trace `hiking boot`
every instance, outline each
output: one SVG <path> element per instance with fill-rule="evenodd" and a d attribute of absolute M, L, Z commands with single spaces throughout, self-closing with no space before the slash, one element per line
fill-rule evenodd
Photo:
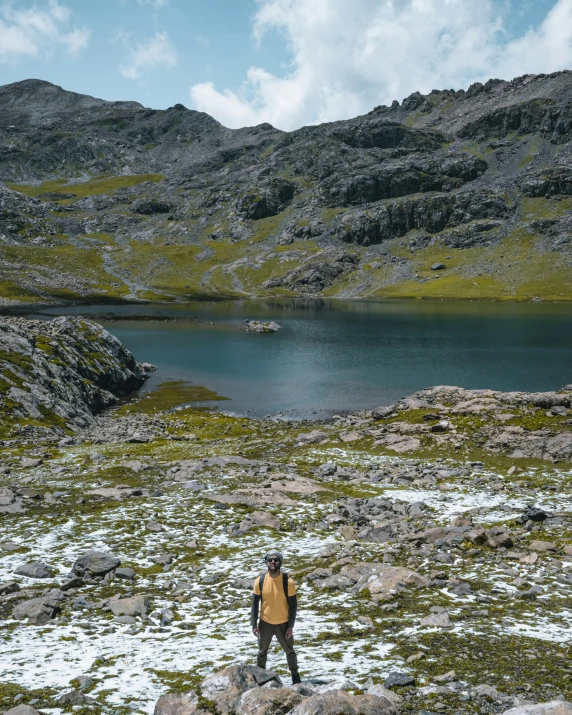
<path fill-rule="evenodd" d="M 292 677 L 292 684 L 297 684 L 301 683 L 301 679 L 300 675 L 298 671 L 291 671 Z"/>

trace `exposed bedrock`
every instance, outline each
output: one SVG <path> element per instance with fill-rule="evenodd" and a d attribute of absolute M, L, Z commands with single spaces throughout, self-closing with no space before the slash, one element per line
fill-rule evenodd
<path fill-rule="evenodd" d="M 0 318 L 0 410 L 16 419 L 46 422 L 71 428 L 85 427 L 93 423 L 93 415 L 116 402 L 118 398 L 138 389 L 149 375 L 120 341 L 96 323 L 80 318 L 60 317 L 50 321 L 30 320 L 22 318 Z"/>

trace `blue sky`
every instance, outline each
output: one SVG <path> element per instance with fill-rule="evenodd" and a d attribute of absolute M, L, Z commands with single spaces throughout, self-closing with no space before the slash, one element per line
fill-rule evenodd
<path fill-rule="evenodd" d="M 414 90 L 467 86 L 471 81 L 572 68 L 572 0 L 8 0 L 0 0 L 0 85 L 31 77 L 49 80 L 67 89 L 113 100 L 136 100 L 149 107 L 165 108 L 178 102 L 208 112 L 230 127 L 267 121 L 286 129 L 309 123 L 343 118 L 367 111 L 377 104 L 400 100 Z"/>

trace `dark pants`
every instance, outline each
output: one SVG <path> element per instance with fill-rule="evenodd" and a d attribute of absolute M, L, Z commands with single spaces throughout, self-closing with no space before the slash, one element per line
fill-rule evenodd
<path fill-rule="evenodd" d="M 294 648 L 294 638 L 286 639 L 285 635 L 287 627 L 287 623 L 274 625 L 261 620 L 259 620 L 259 648 L 257 660 L 257 666 L 266 669 L 267 655 L 273 636 L 275 636 L 286 655 L 289 669 L 292 671 L 298 671 L 297 657 Z"/>

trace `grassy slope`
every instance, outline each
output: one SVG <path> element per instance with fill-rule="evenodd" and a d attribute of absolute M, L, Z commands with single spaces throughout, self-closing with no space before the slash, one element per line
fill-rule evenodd
<path fill-rule="evenodd" d="M 73 242 L 64 236 L 58 237 L 57 246 L 0 247 L 0 298 L 30 302 L 47 299 L 118 300 L 128 298 L 133 291 L 139 298 L 154 300 L 277 295 L 292 295 L 285 289 L 264 290 L 263 285 L 268 278 L 283 274 L 299 265 L 306 256 L 319 249 L 313 241 L 302 241 L 286 246 L 269 246 L 265 240 L 279 234 L 290 217 L 287 211 L 282 214 L 255 222 L 255 233 L 250 240 L 236 243 L 208 238 L 214 227 L 225 220 L 215 215 L 202 230 L 198 244 L 168 244 L 162 240 L 149 243 L 132 241 L 130 245 L 118 244 L 112 235 L 92 234 Z M 438 244 L 410 252 L 408 236 L 389 242 L 391 255 L 410 261 L 409 278 L 392 278 L 393 266 L 379 261 L 365 262 L 353 273 L 343 276 L 325 291 L 325 295 L 376 298 L 471 299 L 572 301 L 572 270 L 561 253 L 540 249 L 541 237 L 521 226 L 496 245 L 457 249 Z M 12 186 L 19 191 L 33 197 L 48 192 L 74 193 L 77 197 L 60 202 L 68 203 L 89 195 L 110 194 L 118 189 L 163 179 L 160 175 L 133 176 L 99 177 L 83 183 L 69 184 L 63 179 L 45 182 L 39 186 Z M 521 209 L 520 221 L 528 223 L 536 219 L 559 217 L 572 209 L 572 199 L 524 199 Z M 279 254 L 286 251 L 301 251 L 293 260 L 280 261 Z M 444 271 L 430 271 L 436 261 L 447 265 Z M 266 252 L 274 256 L 260 261 L 252 260 Z M 31 268 L 29 276 L 22 272 L 22 263 Z M 247 261 L 237 266 L 231 265 L 240 258 Z M 66 278 L 58 283 L 58 271 Z"/>

